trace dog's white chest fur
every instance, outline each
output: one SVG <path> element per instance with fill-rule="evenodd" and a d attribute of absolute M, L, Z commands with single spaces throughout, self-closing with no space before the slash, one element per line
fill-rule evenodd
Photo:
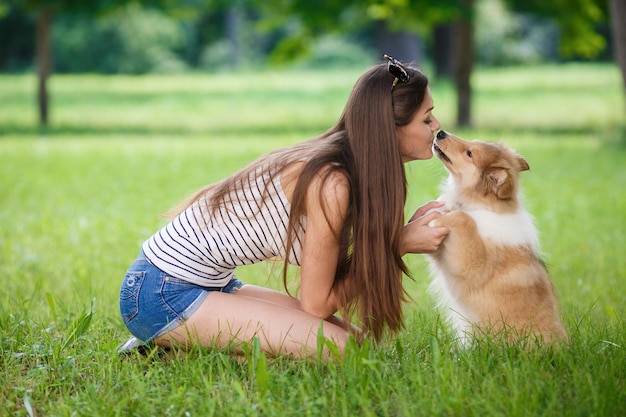
<path fill-rule="evenodd" d="M 514 246 L 527 245 L 536 246 L 538 242 L 536 229 L 533 224 L 533 220 L 528 212 L 520 208 L 517 212 L 509 214 L 501 214 L 486 210 L 476 210 L 466 211 L 476 222 L 479 233 L 485 240 L 489 240 L 498 245 Z"/>
<path fill-rule="evenodd" d="M 459 196 L 453 179 L 449 179 L 444 188 L 444 193 L 438 200 L 444 202 L 446 210 L 459 210 L 463 211 L 473 218 L 477 225 L 479 233 L 483 239 L 490 241 L 497 245 L 511 246 L 528 245 L 535 247 L 538 245 L 538 238 L 537 233 L 532 216 L 519 204 L 517 211 L 513 213 L 497 213 L 484 207 L 479 205 L 466 207 L 458 207 Z"/>

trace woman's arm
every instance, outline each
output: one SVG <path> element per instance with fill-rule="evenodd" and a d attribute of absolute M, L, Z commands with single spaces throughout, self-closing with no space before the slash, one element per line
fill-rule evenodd
<path fill-rule="evenodd" d="M 339 257 L 339 239 L 349 208 L 349 182 L 343 173 L 334 172 L 323 182 L 324 173 L 320 173 L 310 184 L 305 197 L 305 204 L 307 221 L 302 250 L 301 275 L 301 307 L 304 311 L 317 317 L 326 319 L 333 315 L 338 309 L 334 293 L 332 289 Z"/>

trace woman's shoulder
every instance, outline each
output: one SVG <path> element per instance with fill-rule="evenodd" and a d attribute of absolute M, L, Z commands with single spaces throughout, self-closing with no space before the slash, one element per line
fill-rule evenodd
<path fill-rule="evenodd" d="M 311 183 L 307 195 L 307 206 L 310 210 L 311 205 L 323 207 L 324 211 L 328 213 L 328 209 L 343 219 L 348 209 L 350 198 L 350 182 L 345 172 L 341 170 L 332 169 L 332 165 L 327 165 L 321 169 Z"/>
<path fill-rule="evenodd" d="M 350 191 L 350 182 L 346 173 L 342 170 L 335 169 L 337 164 L 332 163 L 328 163 L 319 168 L 308 180 L 307 190 L 306 195 L 317 195 L 321 198 L 328 201 L 337 200 L 348 200 Z M 289 164 L 282 169 L 280 173 L 280 185 L 288 199 L 291 202 L 297 185 L 303 174 L 307 161 L 296 161 Z"/>
<path fill-rule="evenodd" d="M 321 168 L 317 176 L 317 181 L 319 181 L 320 186 L 327 190 L 341 192 L 342 194 L 349 192 L 350 186 L 350 181 L 347 173 L 341 169 L 335 169 L 338 165 L 333 163 L 332 164 L 328 164 Z"/>

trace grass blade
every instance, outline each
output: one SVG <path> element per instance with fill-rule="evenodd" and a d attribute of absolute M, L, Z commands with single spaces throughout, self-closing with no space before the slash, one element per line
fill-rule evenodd
<path fill-rule="evenodd" d="M 57 323 L 57 319 L 56 306 L 53 298 L 51 294 L 52 293 L 46 292 L 45 295 L 48 304 L 53 317 L 54 322 Z"/>
<path fill-rule="evenodd" d="M 30 401 L 30 397 L 28 393 L 26 393 L 24 397 L 24 407 L 30 417 L 35 417 L 36 415 L 36 413 L 34 411 Z"/>
<path fill-rule="evenodd" d="M 73 322 L 67 333 L 61 346 L 60 351 L 65 350 L 68 346 L 76 341 L 80 337 L 85 334 L 89 327 L 93 316 L 95 300 L 95 298 L 92 302 L 90 310 L 86 313 Z"/>
<path fill-rule="evenodd" d="M 267 392 L 269 388 L 270 382 L 269 372 L 268 372 L 266 355 L 262 352 L 260 346 L 260 342 L 258 338 L 254 338 L 253 341 L 254 361 L 255 373 L 255 381 L 257 390 L 260 396 L 264 396 Z"/>

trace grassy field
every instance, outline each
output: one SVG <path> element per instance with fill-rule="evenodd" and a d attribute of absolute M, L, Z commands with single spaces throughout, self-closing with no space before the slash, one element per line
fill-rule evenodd
<path fill-rule="evenodd" d="M 407 331 L 382 344 L 347 349 L 345 361 L 327 363 L 266 357 L 252 344 L 242 362 L 225 352 L 203 349 L 162 357 L 155 355 L 120 358 L 114 350 L 128 335 L 118 314 L 117 297 L 122 277 L 145 239 L 165 222 L 161 214 L 199 186 L 225 176 L 264 152 L 317 135 L 334 123 L 359 72 L 110 77 L 92 76 L 56 76 L 51 79 L 52 127 L 44 131 L 36 127 L 34 76 L 0 76 L 0 271 L 3 283 L 0 293 L 0 415 L 36 416 L 433 416 L 620 416 L 626 414 L 626 150 L 623 127 L 623 98 L 618 69 L 607 65 L 567 65 L 477 71 L 475 78 L 475 129 L 454 131 L 454 95 L 449 83 L 432 81 L 436 112 L 444 128 L 468 139 L 504 140 L 526 157 L 532 169 L 522 175 L 525 198 L 540 231 L 542 247 L 562 303 L 563 316 L 572 344 L 562 351 L 529 353 L 489 343 L 451 354 L 454 343 L 427 293 L 429 278 L 422 256 L 406 257 L 416 279 L 406 283 L 414 301 L 406 306 Z M 425 201 L 436 198 L 438 186 L 445 174 L 440 162 L 434 160 L 409 164 L 410 190 L 407 213 Z M 238 274 L 244 281 L 279 288 L 281 284 L 266 265 L 242 268 Z"/>

